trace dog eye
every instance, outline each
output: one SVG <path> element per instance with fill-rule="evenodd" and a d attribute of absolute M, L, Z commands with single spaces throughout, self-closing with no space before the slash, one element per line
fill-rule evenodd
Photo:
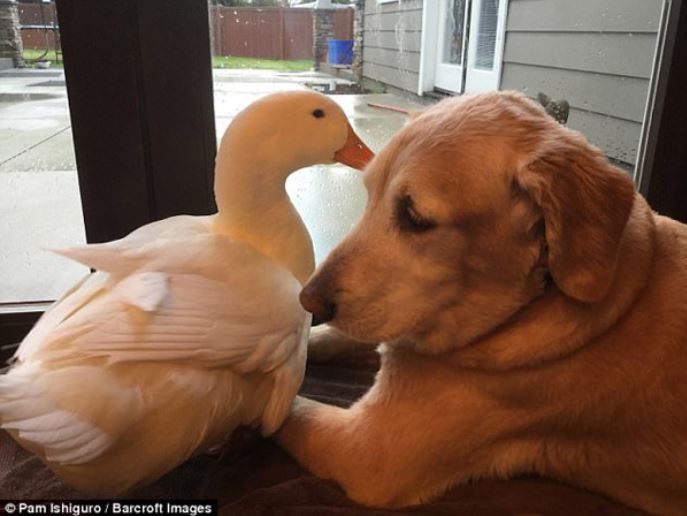
<path fill-rule="evenodd" d="M 417 233 L 427 232 L 437 226 L 436 222 L 422 216 L 418 213 L 410 196 L 405 196 L 398 202 L 398 218 L 401 229 Z"/>

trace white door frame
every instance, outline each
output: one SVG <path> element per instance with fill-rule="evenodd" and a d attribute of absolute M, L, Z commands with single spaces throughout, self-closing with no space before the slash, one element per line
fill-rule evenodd
<path fill-rule="evenodd" d="M 436 60 L 438 43 L 439 11 L 439 0 L 429 0 L 423 2 L 421 39 L 419 71 L 418 87 L 417 94 L 421 97 L 425 92 L 434 90 L 434 82 L 436 70 Z"/>
<path fill-rule="evenodd" d="M 439 4 L 440 0 L 425 0 L 423 6 L 419 72 L 417 94 L 421 96 L 434 90 L 435 85 L 439 32 Z M 496 79 L 494 89 L 498 89 L 500 85 L 505 43 L 505 34 L 508 0 L 501 0 L 499 7 L 499 24 L 497 28 L 497 35 L 494 60 L 495 64 L 494 72 Z M 468 44 L 468 66 L 470 66 L 470 55 L 474 64 L 475 55 L 474 45 Z M 475 13 L 476 9 L 471 9 L 471 25 L 479 17 Z"/>
<path fill-rule="evenodd" d="M 447 10 L 449 2 L 445 1 L 436 2 L 439 6 L 439 21 L 438 30 L 435 34 L 437 50 L 436 49 L 435 76 L 434 83 L 437 88 L 454 93 L 461 93 L 464 89 L 463 81 L 468 63 L 467 38 L 466 30 L 469 26 L 469 22 L 467 18 L 469 2 L 465 2 L 463 17 L 459 20 L 455 20 L 455 24 L 460 23 L 462 27 L 460 32 L 462 36 L 460 55 L 460 64 L 446 62 L 447 56 L 442 55 L 445 50 L 447 23 L 447 18 L 451 15 Z"/>

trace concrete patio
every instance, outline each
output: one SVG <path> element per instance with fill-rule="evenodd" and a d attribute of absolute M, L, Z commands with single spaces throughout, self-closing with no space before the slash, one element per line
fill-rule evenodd
<path fill-rule="evenodd" d="M 64 75 L 60 69 L 40 70 L 0 70 L 0 243 L 0 303 L 53 300 L 86 273 L 86 268 L 49 253 L 44 249 L 83 244 L 85 239 Z M 319 262 L 358 219 L 366 200 L 359 174 L 344 166 L 330 165 L 301 170 L 289 178 L 287 189 L 312 234 Z M 214 74 L 215 121 L 218 139 L 233 117 L 242 109 L 256 99 L 271 92 L 312 88 L 326 93 L 351 84 L 346 80 L 315 72 L 287 73 L 262 70 L 216 70 Z M 365 94 L 361 95 L 334 95 L 363 140 L 376 152 L 404 124 L 406 117 L 396 112 L 369 107 L 368 102 L 382 103 L 408 109 L 421 108 L 415 101 L 390 94 Z"/>

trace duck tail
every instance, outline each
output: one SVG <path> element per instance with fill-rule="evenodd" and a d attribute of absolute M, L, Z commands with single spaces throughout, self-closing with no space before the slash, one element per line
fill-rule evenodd
<path fill-rule="evenodd" d="M 61 248 L 50 249 L 50 251 L 80 263 L 91 268 L 115 274 L 123 274 L 135 267 L 136 256 L 119 247 L 116 242 Z"/>
<path fill-rule="evenodd" d="M 77 366 L 59 370 L 43 370 L 39 362 L 27 362 L 20 364 L 0 378 L 0 427 L 8 432 L 24 446 L 36 450 L 50 462 L 62 465 L 76 465 L 88 462 L 104 453 L 115 441 L 131 421 L 136 419 L 141 396 L 137 390 L 124 387 L 97 368 L 89 366 Z M 91 404 L 76 404 L 77 411 L 66 409 L 54 400 L 75 400 L 77 393 L 85 399 L 92 398 Z M 97 420 L 107 420 L 110 425 L 107 432 L 97 424 Z"/>

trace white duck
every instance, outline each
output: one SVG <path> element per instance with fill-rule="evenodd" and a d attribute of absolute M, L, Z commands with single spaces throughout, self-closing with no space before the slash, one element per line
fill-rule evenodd
<path fill-rule="evenodd" d="M 276 430 L 286 416 L 303 377 L 310 317 L 298 303 L 299 290 L 314 268 L 313 242 L 285 190 L 285 178 L 298 168 L 336 160 L 360 168 L 373 156 L 351 129 L 342 110 L 330 99 L 313 91 L 273 94 L 252 104 L 235 118 L 222 139 L 216 162 L 215 193 L 219 212 L 211 216 L 177 216 L 144 226 L 119 241 L 57 251 L 99 271 L 81 281 L 51 307 L 19 346 L 12 369 L 0 378 L 0 424 L 24 447 L 38 454 L 54 471 L 82 492 L 113 494 L 156 479 L 191 456 L 224 442 L 238 425 L 259 425 L 266 436 Z"/>

